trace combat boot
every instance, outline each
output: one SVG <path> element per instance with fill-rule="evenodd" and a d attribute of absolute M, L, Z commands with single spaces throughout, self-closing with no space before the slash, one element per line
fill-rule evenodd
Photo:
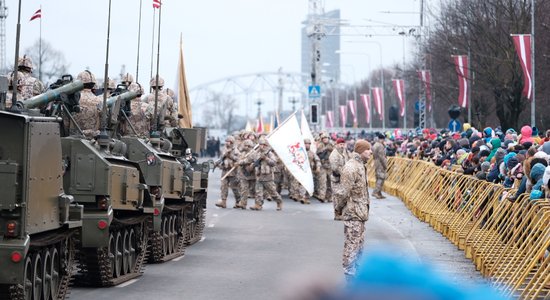
<path fill-rule="evenodd" d="M 255 210 L 257 211 L 262 210 L 262 206 L 261 205 L 255 204 L 255 205 L 250 207 L 251 210 Z"/>
<path fill-rule="evenodd" d="M 377 193 L 373 194 L 374 197 L 378 199 L 386 199 L 386 197 L 382 195 L 381 191 L 380 193 Z"/>
<path fill-rule="evenodd" d="M 237 205 L 236 204 L 237 208 L 240 208 L 244 210 L 247 208 L 247 203 L 244 201 L 239 201 Z"/>
<path fill-rule="evenodd" d="M 282 210 L 283 203 L 284 202 L 281 201 L 277 202 L 277 209 L 275 210 L 279 211 Z"/>
<path fill-rule="evenodd" d="M 217 207 L 226 208 L 226 200 L 222 199 L 223 200 L 220 200 L 215 204 Z"/>

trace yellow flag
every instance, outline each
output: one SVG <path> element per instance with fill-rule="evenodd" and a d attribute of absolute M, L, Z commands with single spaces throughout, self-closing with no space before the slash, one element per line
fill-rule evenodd
<path fill-rule="evenodd" d="M 182 37 L 180 33 L 180 46 L 178 66 L 178 101 L 178 113 L 184 117 L 178 121 L 181 128 L 192 128 L 192 115 L 191 102 L 189 96 L 189 92 L 187 84 L 184 65 Z"/>

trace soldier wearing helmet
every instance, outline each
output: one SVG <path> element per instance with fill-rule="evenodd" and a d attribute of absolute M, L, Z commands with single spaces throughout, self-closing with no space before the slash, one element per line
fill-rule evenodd
<path fill-rule="evenodd" d="M 100 122 L 100 115 L 102 103 L 102 97 L 95 95 L 92 90 L 97 83 L 95 76 L 89 70 L 85 70 L 77 75 L 77 79 L 83 82 L 84 88 L 80 94 L 80 112 L 75 115 L 74 118 L 79 127 L 83 130 L 84 135 L 89 139 L 93 138 L 99 134 Z M 70 131 L 71 133 L 75 133 L 74 131 Z"/>
<path fill-rule="evenodd" d="M 226 204 L 228 195 L 229 187 L 232 190 L 235 198 L 235 203 L 233 208 L 241 208 L 240 205 L 239 179 L 236 177 L 237 173 L 233 168 L 237 166 L 236 164 L 240 157 L 240 153 L 235 144 L 235 140 L 233 136 L 228 136 L 225 141 L 224 149 L 220 158 L 216 163 L 215 166 L 221 168 L 222 172 L 222 178 L 225 176 L 221 183 L 221 198 L 215 205 L 222 208 L 226 208 Z M 226 173 L 231 172 L 228 174 Z"/>
<path fill-rule="evenodd" d="M 331 171 L 331 187 L 334 192 L 333 195 L 334 195 L 341 186 L 340 181 L 340 172 L 345 164 L 350 158 L 350 154 L 347 149 L 346 142 L 343 138 L 338 138 L 336 142 L 336 146 L 329 156 L 329 160 Z M 335 220 L 341 220 L 341 216 L 336 210 L 337 203 L 333 196 L 333 204 L 335 211 Z"/>
<path fill-rule="evenodd" d="M 308 158 L 312 172 L 314 178 L 318 178 L 321 171 L 321 162 L 315 151 L 314 152 L 311 148 L 311 140 L 305 137 L 304 141 L 305 147 L 307 152 Z M 304 202 L 309 205 L 309 199 L 310 195 L 304 190 L 306 189 L 302 187 L 302 192 L 305 193 L 304 199 L 305 198 Z"/>
<path fill-rule="evenodd" d="M 318 192 L 317 197 L 321 202 L 332 202 L 332 196 L 331 181 L 330 177 L 331 173 L 331 168 L 329 158 L 334 148 L 334 147 L 327 133 L 322 132 L 320 136 L 320 141 L 317 148 L 317 154 L 320 159 L 322 167 L 321 172 L 319 178 Z"/>
<path fill-rule="evenodd" d="M 132 82 L 128 87 L 128 92 L 134 92 L 138 93 L 138 97 L 131 100 L 131 113 L 128 117 L 129 121 L 132 125 L 136 132 L 135 133 L 137 136 L 142 138 L 149 137 L 150 129 L 150 121 L 146 113 L 148 105 L 141 101 L 141 96 L 144 92 L 142 86 L 136 82 Z M 124 122 L 123 131 L 125 135 L 134 134 L 129 125 Z"/>
<path fill-rule="evenodd" d="M 134 81 L 134 80 L 133 76 L 129 73 L 125 73 L 122 77 L 121 79 L 121 83 L 127 86 L 127 87 L 131 85 Z"/>
<path fill-rule="evenodd" d="M 25 56 L 18 58 L 18 70 L 23 74 L 18 81 L 21 86 L 21 93 L 22 99 L 27 99 L 40 94 L 44 92 L 45 89 L 43 83 L 32 75 L 33 65 L 31 58 L 25 55 Z"/>
<path fill-rule="evenodd" d="M 277 159 L 271 150 L 266 137 L 259 138 L 259 149 L 255 151 L 245 158 L 241 160 L 240 164 L 244 164 L 245 165 L 251 163 L 254 165 L 254 170 L 256 178 L 255 189 L 255 205 L 249 208 L 252 210 L 260 210 L 263 208 L 264 196 L 273 198 L 277 204 L 277 209 L 278 211 L 282 210 L 282 206 L 283 204 L 281 196 L 277 193 L 274 181 L 273 168 L 277 164 Z"/>
<path fill-rule="evenodd" d="M 240 200 L 238 206 L 243 209 L 246 209 L 248 197 L 251 195 L 251 189 L 255 186 L 256 178 L 254 170 L 254 165 L 250 162 L 247 161 L 248 156 L 251 155 L 254 147 L 254 143 L 250 140 L 245 140 L 241 143 L 240 154 L 241 154 L 237 163 L 238 167 L 237 173 L 237 177 L 239 181 L 239 186 Z"/>
<path fill-rule="evenodd" d="M 166 124 L 165 125 L 169 126 L 174 127 L 178 126 L 178 109 L 175 102 L 176 98 L 175 92 L 171 89 L 167 88 L 165 92 L 167 96 L 167 116 L 169 117 Z"/>
<path fill-rule="evenodd" d="M 143 101 L 148 103 L 147 111 L 147 115 L 151 122 L 151 128 L 157 127 L 157 131 L 158 130 L 162 129 L 159 127 L 164 125 L 164 119 L 166 115 L 170 121 L 171 118 L 168 107 L 168 96 L 162 89 L 164 85 L 164 79 L 159 76 L 157 81 L 156 75 L 155 77 L 151 78 L 150 83 L 151 89 L 151 93 L 144 97 Z M 157 90 L 158 92 L 157 120 L 157 126 L 154 126 L 155 119 L 154 115 L 155 107 L 155 97 Z"/>

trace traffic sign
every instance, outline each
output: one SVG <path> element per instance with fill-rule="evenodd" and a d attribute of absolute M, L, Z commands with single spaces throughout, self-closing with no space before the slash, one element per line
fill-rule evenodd
<path fill-rule="evenodd" d="M 319 85 L 314 85 L 316 86 L 309 86 L 308 89 L 308 98 L 320 98 L 321 94 L 321 89 Z"/>

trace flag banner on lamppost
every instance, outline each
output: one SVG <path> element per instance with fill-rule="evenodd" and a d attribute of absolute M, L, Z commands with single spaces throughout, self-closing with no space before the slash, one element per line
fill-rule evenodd
<path fill-rule="evenodd" d="M 367 124 L 370 124 L 371 119 L 370 102 L 370 95 L 366 94 L 360 94 L 360 97 L 363 103 L 366 113 L 366 120 Z"/>
<path fill-rule="evenodd" d="M 459 81 L 459 96 L 458 100 L 459 104 L 462 108 L 466 108 L 469 104 L 468 93 L 469 88 L 467 79 L 468 79 L 468 55 L 457 55 L 453 56 Z"/>
<path fill-rule="evenodd" d="M 279 157 L 291 174 L 306 190 L 311 196 L 313 193 L 313 178 L 307 152 L 304 143 L 301 131 L 295 114 L 293 114 L 287 119 L 267 137 L 267 139 L 271 147 Z"/>
<path fill-rule="evenodd" d="M 405 108 L 404 89 L 404 80 L 400 79 L 393 79 L 392 82 L 393 82 L 394 90 L 395 90 L 400 103 L 400 116 L 403 117 L 405 113 Z"/>
<path fill-rule="evenodd" d="M 332 110 L 330 110 L 326 112 L 327 122 L 327 127 L 332 128 L 334 127 L 334 115 Z"/>
<path fill-rule="evenodd" d="M 311 143 L 310 148 L 311 151 L 316 152 L 317 148 L 316 149 L 316 144 L 312 133 L 308 123 L 305 115 L 304 110 L 302 110 L 301 115 L 300 129 L 302 134 L 303 139 L 310 139 Z"/>
<path fill-rule="evenodd" d="M 384 115 L 382 111 L 383 93 L 381 88 L 379 87 L 374 87 L 371 89 L 373 94 L 375 105 L 376 110 L 379 116 L 380 120 L 382 120 L 384 119 Z"/>
<path fill-rule="evenodd" d="M 353 100 L 348 100 L 348 105 L 350 109 L 351 114 L 353 119 L 353 123 L 354 125 L 357 124 L 356 110 L 355 101 Z"/>
<path fill-rule="evenodd" d="M 341 105 L 339 106 L 340 110 L 340 113 L 341 127 L 345 127 L 346 123 L 347 111 L 347 105 Z"/>
<path fill-rule="evenodd" d="M 418 70 L 417 72 L 421 81 L 424 83 L 426 99 L 428 100 L 428 111 L 432 111 L 432 107 L 431 86 L 431 72 L 428 70 Z"/>
<path fill-rule="evenodd" d="M 531 43 L 531 34 L 511 34 L 513 40 L 517 54 L 520 60 L 524 76 L 524 87 L 522 93 L 527 99 L 531 100 L 533 95 L 532 72 Z"/>
<path fill-rule="evenodd" d="M 257 122 L 256 133 L 263 133 L 264 131 L 263 119 L 260 115 Z"/>

